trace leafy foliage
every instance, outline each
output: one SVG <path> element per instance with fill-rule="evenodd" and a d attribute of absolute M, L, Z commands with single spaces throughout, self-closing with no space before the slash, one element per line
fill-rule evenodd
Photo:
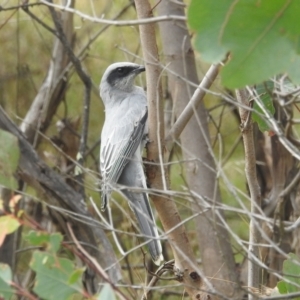
<path fill-rule="evenodd" d="M 217 7 L 214 1 L 206 0 L 201 1 L 193 0 L 189 8 L 188 16 L 189 24 L 196 32 L 195 46 L 201 54 L 203 59 L 211 63 L 216 63 L 225 59 L 227 53 L 230 53 L 229 61 L 221 71 L 222 83 L 229 88 L 238 88 L 248 85 L 259 83 L 274 75 L 285 72 L 296 82 L 300 83 L 300 66 L 299 45 L 300 27 L 296 25 L 300 14 L 300 1 L 291 1 L 281 0 L 267 1 L 247 0 L 237 1 L 229 0 L 219 1 Z"/>
<path fill-rule="evenodd" d="M 48 233 L 40 231 L 31 231 L 26 235 L 25 240 L 31 245 L 43 248 L 43 251 L 39 250 L 34 251 L 30 263 L 31 269 L 35 271 L 36 275 L 35 284 L 33 290 L 38 296 L 46 300 L 59 299 L 72 299 L 76 295 L 84 295 L 86 299 L 116 299 L 114 291 L 109 284 L 105 284 L 100 293 L 100 294 L 93 296 L 86 293 L 82 284 L 82 276 L 85 268 L 78 268 L 72 260 L 62 257 L 58 254 L 62 252 L 62 235 L 59 233 Z M 11 286 L 12 278 L 12 273 L 10 267 L 5 264 L 0 264 L 0 296 L 5 299 L 10 299 L 14 292 L 14 290 Z"/>
<path fill-rule="evenodd" d="M 267 111 L 272 115 L 274 115 L 275 111 L 275 109 L 273 103 L 272 95 L 271 95 L 274 85 L 272 81 L 269 81 L 264 84 L 258 84 L 256 88 L 257 93 L 260 98 L 261 101 Z M 271 130 L 265 118 L 263 111 L 257 103 L 255 100 L 253 107 L 253 111 L 252 116 L 253 121 L 257 123 L 259 127 L 260 131 L 265 132 L 263 131 L 267 131 Z"/>
<path fill-rule="evenodd" d="M 60 247 L 60 245 L 62 241 L 62 235 L 58 233 L 50 234 L 45 232 L 37 231 L 30 231 L 26 237 L 26 240 L 31 244 L 35 246 L 39 246 L 46 247 L 50 252 L 54 253 L 58 251 Z"/>
<path fill-rule="evenodd" d="M 30 266 L 36 273 L 37 278 L 34 290 L 40 297 L 51 300 L 61 297 L 64 299 L 68 299 L 72 295 L 82 290 L 81 276 L 83 272 L 83 270 L 76 269 L 74 264 L 71 260 L 64 258 L 59 258 L 57 252 L 61 246 L 62 236 L 60 233 L 51 234 L 44 232 L 30 231 L 26 238 L 27 241 L 36 246 L 40 246 L 49 251 L 34 251 Z"/>
<path fill-rule="evenodd" d="M 11 270 L 9 266 L 5 264 L 0 264 L 0 298 L 8 299 L 12 296 L 13 292 L 13 290 L 10 286 L 10 283 L 12 279 L 12 274 Z"/>
<path fill-rule="evenodd" d="M 10 215 L 5 215 L 0 217 L 0 229 L 1 227 L 0 236 L 0 246 L 1 246 L 6 236 L 7 235 L 12 233 L 17 230 L 20 225 L 20 223 L 14 216 Z"/>
<path fill-rule="evenodd" d="M 36 282 L 34 290 L 40 297 L 51 300 L 58 299 L 67 299 L 75 293 L 76 293 L 82 290 L 81 276 L 74 276 L 74 272 L 78 275 L 73 262 L 67 259 L 57 257 L 56 255 L 40 251 L 35 251 L 31 263 L 31 267 L 36 273 Z"/>
<path fill-rule="evenodd" d="M 300 260 L 298 256 L 292 253 L 290 253 L 288 259 L 284 261 L 283 266 L 283 276 L 285 280 L 278 282 L 277 287 L 281 295 L 282 294 L 286 294 L 300 291 L 300 276 L 299 278 L 300 270 Z M 296 298 L 293 299 L 300 299 L 300 297 Z"/>

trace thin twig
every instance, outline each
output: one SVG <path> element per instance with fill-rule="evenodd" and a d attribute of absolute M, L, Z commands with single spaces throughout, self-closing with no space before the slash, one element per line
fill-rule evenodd
<path fill-rule="evenodd" d="M 259 249 L 257 245 L 259 241 L 260 234 L 259 229 L 259 222 L 252 216 L 260 211 L 261 203 L 261 198 L 260 189 L 257 178 L 256 169 L 256 161 L 253 131 L 253 126 L 250 117 L 251 112 L 240 107 L 239 109 L 241 120 L 241 128 L 243 137 L 245 156 L 245 170 L 246 176 L 251 198 L 251 216 L 249 234 L 249 240 L 248 273 L 248 287 L 251 289 L 259 289 L 260 285 L 259 277 L 260 271 L 260 267 L 251 258 L 252 255 L 257 259 L 259 259 Z M 250 105 L 249 98 L 249 94 L 246 89 L 236 91 L 237 101 L 245 105 Z M 249 300 L 256 299 L 258 298 L 254 294 L 249 294 Z"/>
<path fill-rule="evenodd" d="M 290 141 L 286 138 L 283 132 L 278 123 L 262 102 L 256 91 L 252 89 L 249 87 L 246 88 L 255 101 L 256 103 L 262 111 L 265 117 L 266 117 L 266 121 L 271 128 L 275 133 L 282 144 L 286 149 L 288 151 L 297 159 L 300 160 L 300 152 L 298 148 Z"/>
<path fill-rule="evenodd" d="M 50 4 L 49 9 L 56 27 L 58 33 L 58 37 L 64 46 L 67 54 L 70 60 L 73 64 L 78 75 L 84 84 L 85 86 L 83 112 L 83 116 L 82 129 L 79 148 L 77 159 L 79 165 L 83 165 L 84 163 L 88 131 L 89 116 L 90 102 L 90 97 L 92 85 L 92 82 L 90 78 L 83 69 L 80 60 L 74 53 L 71 46 L 68 41 L 65 35 L 63 30 L 62 25 L 57 14 L 52 6 Z M 81 183 L 79 186 L 80 188 L 80 194 L 84 197 L 85 193 L 83 183 L 84 179 L 84 175 L 81 169 L 77 168 L 76 167 L 77 173 L 75 171 L 75 176 L 77 175 L 77 181 Z"/>
<path fill-rule="evenodd" d="M 151 276 L 152 274 L 153 276 L 147 287 L 144 290 L 141 300 L 145 300 L 148 298 L 148 294 L 151 292 L 151 288 L 156 285 L 156 284 L 160 279 L 173 280 L 177 280 L 177 278 L 175 277 L 169 278 L 165 278 L 161 277 L 164 273 L 168 271 L 172 271 L 173 273 L 174 264 L 174 260 L 172 260 L 170 261 L 165 263 L 157 269 L 158 270 L 154 273 L 151 272 Z M 148 271 L 149 273 L 149 270 Z"/>
<path fill-rule="evenodd" d="M 279 196 L 280 197 L 284 197 L 290 194 L 293 189 L 296 185 L 297 184 L 299 183 L 300 177 L 300 169 L 298 172 L 292 180 L 284 190 L 282 190 Z"/>
<path fill-rule="evenodd" d="M 6 7 L 0 6 L 0 12 L 3 11 L 16 10 L 22 8 L 22 9 L 26 9 L 30 7 L 41 5 L 45 5 L 43 3 L 37 2 L 35 3 L 29 3 L 17 5 Z"/>
<path fill-rule="evenodd" d="M 31 293 L 21 286 L 16 284 L 15 282 L 11 282 L 10 285 L 16 289 L 16 294 L 18 294 L 18 295 L 26 297 L 26 299 L 31 300 L 36 300 L 40 299 L 34 296 L 36 295 L 31 294 Z M 0 299 L 2 299 L 1 297 Z"/>
<path fill-rule="evenodd" d="M 91 17 L 90 15 L 83 13 L 81 11 L 68 7 L 51 3 L 46 0 L 40 0 L 41 2 L 42 3 L 50 7 L 59 9 L 60 10 L 69 12 L 75 14 L 79 16 L 85 20 L 88 20 L 95 23 L 99 23 L 108 25 L 121 26 L 126 26 L 141 25 L 155 23 L 165 21 L 170 21 L 174 20 L 181 21 L 186 21 L 186 17 L 184 16 L 173 15 L 169 15 L 157 17 L 142 18 L 137 20 L 119 21 L 115 21 L 102 18 L 95 17 Z"/>
<path fill-rule="evenodd" d="M 118 295 L 122 300 L 128 300 L 126 296 L 112 283 L 109 277 L 103 268 L 99 265 L 97 260 L 88 253 L 85 250 L 80 244 L 76 238 L 69 222 L 67 225 L 70 235 L 72 238 L 77 247 L 93 265 L 96 269 L 101 277 L 108 283 L 110 284 L 112 288 Z"/>
<path fill-rule="evenodd" d="M 198 87 L 195 91 L 187 106 L 185 108 L 167 135 L 165 139 L 166 142 L 169 142 L 173 140 L 178 138 L 188 122 L 194 113 L 195 109 L 198 105 L 203 99 L 206 94 L 206 90 L 210 87 L 216 78 L 217 77 L 220 65 L 219 64 L 215 65 L 211 65 L 209 69 Z"/>
<path fill-rule="evenodd" d="M 26 13 L 34 20 L 50 32 L 58 38 L 59 38 L 57 33 L 54 29 L 49 26 L 34 14 L 28 9 L 28 5 L 24 6 L 25 5 L 21 6 L 21 7 L 25 13 Z"/>

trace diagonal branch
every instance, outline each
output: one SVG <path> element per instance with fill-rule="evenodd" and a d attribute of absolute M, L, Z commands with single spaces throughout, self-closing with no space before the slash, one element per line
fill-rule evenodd
<path fill-rule="evenodd" d="M 195 91 L 192 97 L 189 102 L 176 121 L 170 130 L 165 138 L 165 142 L 168 144 L 169 142 L 174 140 L 178 138 L 193 115 L 195 110 L 203 99 L 207 91 L 210 87 L 216 78 L 219 72 L 220 64 L 212 65 L 211 66 L 202 80 L 199 86 Z"/>
<path fill-rule="evenodd" d="M 30 185 L 40 189 L 52 199 L 55 206 L 62 207 L 89 221 L 89 223 L 82 222 L 78 223 L 77 219 L 66 216 L 70 221 L 74 225 L 81 231 L 81 240 L 90 245 L 97 245 L 96 252 L 93 247 L 87 247 L 87 249 L 104 267 L 109 269 L 109 274 L 113 282 L 117 282 L 121 277 L 119 267 L 111 245 L 104 232 L 94 220 L 87 210 L 81 195 L 73 190 L 68 184 L 66 184 L 62 177 L 45 164 L 40 158 L 26 138 L 18 128 L 9 118 L 0 105 L 0 128 L 13 134 L 18 138 L 21 156 L 20 157 L 17 176 L 22 180 L 26 182 Z"/>
<path fill-rule="evenodd" d="M 80 60 L 74 53 L 71 46 L 70 42 L 67 38 L 65 34 L 60 20 L 56 12 L 53 7 L 49 6 L 49 9 L 56 28 L 58 33 L 58 37 L 64 48 L 78 75 L 83 83 L 85 87 L 84 99 L 83 110 L 83 122 L 78 155 L 77 156 L 77 160 L 79 165 L 83 165 L 84 163 L 86 147 L 87 147 L 88 126 L 89 122 L 89 114 L 91 93 L 92 83 L 91 79 L 83 69 Z M 79 184 L 80 192 L 83 196 L 85 195 L 84 186 L 84 176 L 82 171 L 80 170 L 77 175 L 77 181 Z"/>
<path fill-rule="evenodd" d="M 57 33 L 47 25 L 46 29 L 55 34 L 56 38 L 54 42 L 50 64 L 47 75 L 23 121 L 20 126 L 21 131 L 24 133 L 30 143 L 37 147 L 39 140 L 38 132 L 44 132 L 48 127 L 59 105 L 64 97 L 67 85 L 65 69 L 69 62 L 70 61 L 62 44 L 58 38 Z M 73 36 L 73 15 L 64 11 L 61 16 L 64 35 L 69 43 L 71 43 Z M 25 5 L 23 8 L 32 18 L 34 16 Z M 35 17 L 34 20 L 38 21 Z M 43 22 L 41 26 L 44 26 Z"/>

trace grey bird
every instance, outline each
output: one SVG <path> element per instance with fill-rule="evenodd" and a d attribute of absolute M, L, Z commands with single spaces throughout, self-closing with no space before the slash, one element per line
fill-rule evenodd
<path fill-rule="evenodd" d="M 121 191 L 125 196 L 129 202 L 129 204 L 135 215 L 140 229 L 147 244 L 151 257 L 155 264 L 159 265 L 163 259 L 161 246 L 157 229 L 149 202 L 148 194 L 144 192 L 134 192 L 132 188 L 136 188 L 147 189 L 146 180 L 142 163 L 142 152 L 146 142 L 147 130 L 147 101 L 145 92 L 141 87 L 133 85 L 136 76 L 145 70 L 145 67 L 134 63 L 126 62 L 119 62 L 109 66 L 104 73 L 100 85 L 100 95 L 105 107 L 105 120 L 101 135 L 100 164 L 100 169 L 102 177 L 102 204 L 101 209 L 105 210 L 111 193 L 117 183 L 126 187 Z"/>

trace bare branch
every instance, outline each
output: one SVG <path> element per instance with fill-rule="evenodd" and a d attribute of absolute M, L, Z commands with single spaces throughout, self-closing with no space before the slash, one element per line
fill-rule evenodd
<path fill-rule="evenodd" d="M 53 116 L 65 93 L 66 87 L 66 77 L 61 75 L 66 75 L 64 72 L 69 60 L 66 54 L 65 48 L 57 37 L 54 42 L 54 43 L 50 65 L 46 78 L 42 85 L 23 121 L 20 126 L 21 129 L 30 142 L 36 146 L 38 145 L 39 139 L 37 132 L 39 131 L 44 132 L 48 127 Z M 73 35 L 73 15 L 69 13 L 64 13 L 62 16 L 62 24 L 64 35 L 69 44 L 71 43 Z"/>
<path fill-rule="evenodd" d="M 192 97 L 189 102 L 176 121 L 166 136 L 165 141 L 167 143 L 174 140 L 178 138 L 182 132 L 188 122 L 193 115 L 200 102 L 201 102 L 206 94 L 207 88 L 208 90 L 216 78 L 218 74 L 220 65 L 218 64 L 216 65 L 211 65 L 211 66 L 202 80 L 199 86 L 195 91 Z"/>
<path fill-rule="evenodd" d="M 89 121 L 90 98 L 92 83 L 90 78 L 83 69 L 80 60 L 74 53 L 72 49 L 71 44 L 64 33 L 62 25 L 57 14 L 51 5 L 49 9 L 58 32 L 58 37 L 62 44 L 63 44 L 64 48 L 78 75 L 84 84 L 85 88 L 83 110 L 83 118 L 82 131 L 80 141 L 79 150 L 77 158 L 79 164 L 83 166 L 85 158 L 85 153 L 87 145 L 88 125 Z M 78 169 L 78 174 L 74 174 L 78 177 L 77 178 L 78 185 L 80 189 L 80 193 L 84 196 L 85 194 L 83 182 L 84 178 L 82 170 Z M 71 0 L 70 3 L 74 3 Z"/>
<path fill-rule="evenodd" d="M 288 139 L 286 137 L 284 133 L 277 122 L 272 115 L 266 108 L 264 104 L 262 102 L 260 98 L 254 90 L 248 87 L 247 88 L 247 89 L 250 94 L 262 111 L 264 115 L 266 118 L 266 120 L 274 132 L 275 132 L 283 146 L 298 160 L 300 160 L 300 152 L 298 148 Z"/>
<path fill-rule="evenodd" d="M 260 212 L 261 202 L 261 195 L 256 173 L 256 159 L 254 142 L 253 131 L 253 126 L 251 120 L 251 113 L 239 106 L 239 110 L 241 119 L 241 128 L 243 137 L 245 156 L 245 170 L 246 176 L 251 198 L 251 214 L 257 214 Z M 249 242 L 249 251 L 251 255 L 259 259 L 259 248 L 257 245 L 260 239 L 259 225 L 259 221 L 255 220 L 253 216 L 251 216 L 249 233 L 250 231 Z M 260 268 L 253 259 L 249 256 L 248 269 L 248 288 L 260 289 Z M 249 93 L 245 90 L 237 90 L 236 94 L 238 102 L 244 105 L 249 105 Z M 256 295 L 249 294 L 249 299 L 256 299 Z"/>
<path fill-rule="evenodd" d="M 39 0 L 44 4 L 60 10 L 70 12 L 77 15 L 81 17 L 85 20 L 88 20 L 95 23 L 99 23 L 104 24 L 118 26 L 129 26 L 147 24 L 155 23 L 164 21 L 168 21 L 177 20 L 186 21 L 186 17 L 179 16 L 175 15 L 164 16 L 158 17 L 145 17 L 138 20 L 122 21 L 116 21 L 95 17 L 91 17 L 90 15 L 82 13 L 81 11 L 66 6 L 50 3 L 46 0 Z"/>
<path fill-rule="evenodd" d="M 45 193 L 51 198 L 55 200 L 54 204 L 58 206 L 62 207 L 83 217 L 87 217 L 92 222 L 93 219 L 87 210 L 81 195 L 73 190 L 70 186 L 66 184 L 64 180 L 42 161 L 32 147 L 25 137 L 15 124 L 9 119 L 4 110 L 0 106 L 0 128 L 9 132 L 16 136 L 18 138 L 21 155 L 18 168 L 18 177 L 30 185 L 42 190 Z M 70 222 L 78 227 L 82 233 L 81 238 L 84 238 L 86 243 L 93 245 L 97 245 L 97 250 L 93 250 L 93 248 L 88 248 L 88 251 L 100 261 L 102 265 L 109 269 L 109 273 L 112 281 L 116 282 L 121 278 L 119 266 L 116 262 L 116 258 L 110 243 L 102 229 L 95 223 L 92 225 L 81 222 L 79 225 L 77 219 L 69 218 Z M 65 214 L 66 218 L 69 215 Z"/>
<path fill-rule="evenodd" d="M 109 283 L 121 300 L 125 300 L 127 299 L 126 297 L 120 289 L 115 286 L 115 285 L 110 279 L 108 275 L 104 269 L 100 266 L 97 260 L 93 257 L 81 246 L 74 233 L 70 224 L 68 223 L 67 222 L 67 226 L 71 236 L 77 247 L 84 255 L 84 256 L 88 258 L 88 259 L 93 265 L 97 270 L 101 277 L 105 279 L 105 281 Z"/>

